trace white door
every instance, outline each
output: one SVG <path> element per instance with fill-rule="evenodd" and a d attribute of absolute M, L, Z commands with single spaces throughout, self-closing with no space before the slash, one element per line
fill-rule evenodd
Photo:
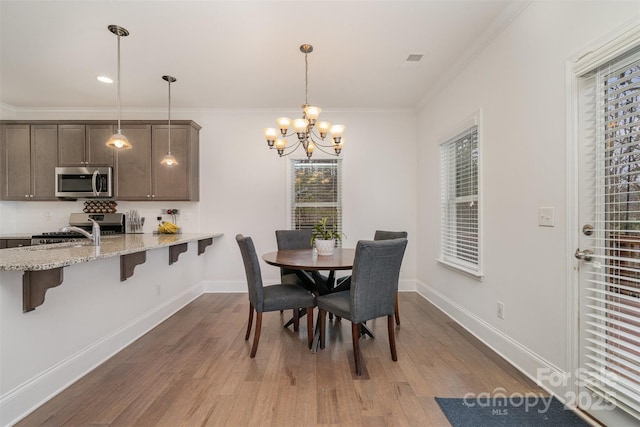
<path fill-rule="evenodd" d="M 579 209 L 580 245 L 576 252 L 579 280 L 578 298 L 579 309 L 579 369 L 572 375 L 577 384 L 575 404 L 606 424 L 611 426 L 640 425 L 640 51 L 626 53 L 578 78 L 579 108 L 578 120 L 579 136 Z"/>

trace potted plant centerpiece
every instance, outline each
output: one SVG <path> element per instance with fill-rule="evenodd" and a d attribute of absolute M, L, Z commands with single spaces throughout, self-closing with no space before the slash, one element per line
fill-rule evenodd
<path fill-rule="evenodd" d="M 316 248 L 319 256 L 332 255 L 336 244 L 336 239 L 341 241 L 343 233 L 339 232 L 335 225 L 327 225 L 328 217 L 323 217 L 313 227 L 311 242 Z"/>

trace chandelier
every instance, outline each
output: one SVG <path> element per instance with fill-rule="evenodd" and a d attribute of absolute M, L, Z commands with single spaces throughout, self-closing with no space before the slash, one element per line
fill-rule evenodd
<path fill-rule="evenodd" d="M 264 128 L 264 134 L 270 149 L 276 149 L 280 157 L 288 155 L 301 146 L 309 159 L 316 148 L 326 154 L 338 156 L 342 149 L 344 141 L 342 137 L 345 126 L 341 125 L 332 125 L 328 122 L 317 120 L 322 109 L 308 104 L 308 54 L 313 51 L 313 47 L 309 44 L 300 45 L 300 50 L 305 56 L 305 104 L 301 106 L 303 111 L 302 118 L 292 120 L 286 116 L 275 119 L 278 125 L 280 137 L 276 128 Z M 295 134 L 298 140 L 287 148 L 287 138 Z M 330 142 L 323 142 L 330 132 Z M 287 133 L 292 124 L 295 131 Z"/>

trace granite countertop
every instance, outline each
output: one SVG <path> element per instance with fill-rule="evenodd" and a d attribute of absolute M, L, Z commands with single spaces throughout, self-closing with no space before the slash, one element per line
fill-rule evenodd
<path fill-rule="evenodd" d="M 117 256 L 206 239 L 220 237 L 223 233 L 191 233 L 187 234 L 126 234 L 114 236 L 102 236 L 100 246 L 93 246 L 89 240 L 45 245 L 29 246 L 0 250 L 0 271 L 16 270 L 21 271 L 30 271 L 47 270 L 95 260 Z"/>

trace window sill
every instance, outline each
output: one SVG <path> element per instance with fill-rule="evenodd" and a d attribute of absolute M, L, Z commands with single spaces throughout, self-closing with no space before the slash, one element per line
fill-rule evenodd
<path fill-rule="evenodd" d="M 485 275 L 480 271 L 475 271 L 454 263 L 438 258 L 437 257 L 436 261 L 444 266 L 457 272 L 462 273 L 479 281 L 483 281 Z"/>

